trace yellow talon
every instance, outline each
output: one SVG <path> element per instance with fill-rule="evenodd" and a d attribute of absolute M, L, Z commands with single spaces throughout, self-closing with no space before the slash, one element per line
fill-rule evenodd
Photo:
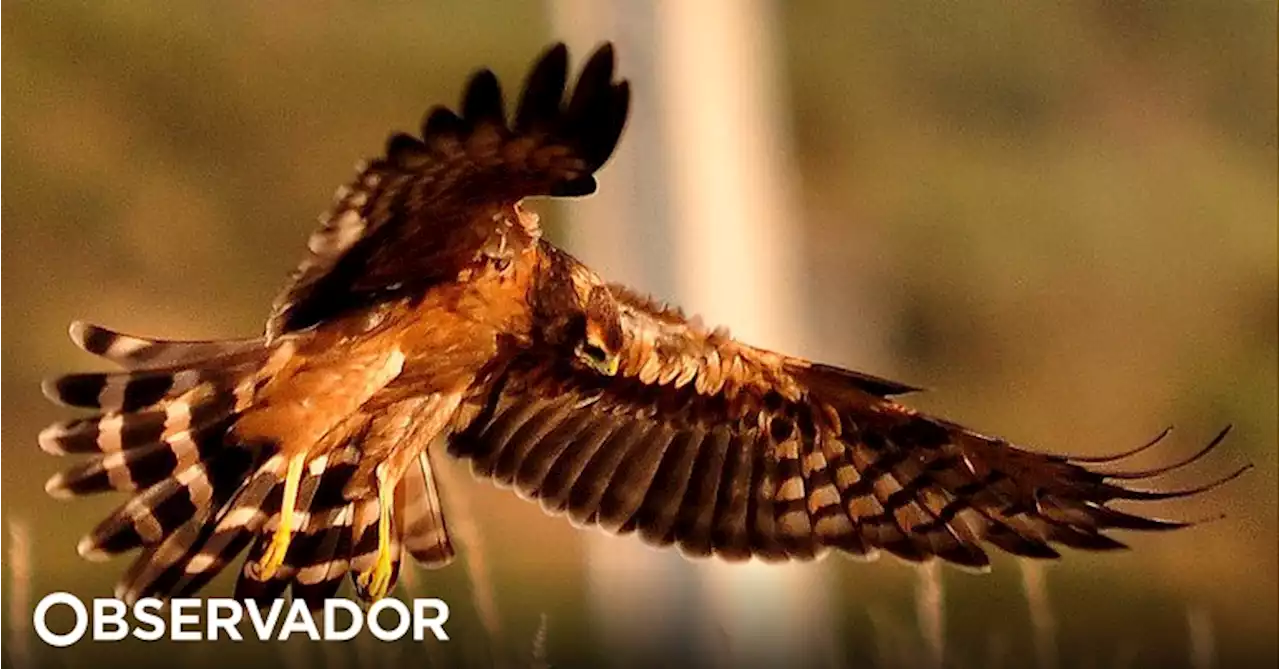
<path fill-rule="evenodd" d="M 377 601 L 389 594 L 392 571 L 392 563 L 390 551 L 380 548 L 374 566 L 370 569 L 360 574 L 359 579 L 359 584 L 365 595 L 371 601 Z"/>
<path fill-rule="evenodd" d="M 272 539 L 259 561 L 257 578 L 264 581 L 272 578 L 283 564 L 291 542 L 293 518 L 298 490 L 306 454 L 300 454 L 293 457 L 289 462 L 281 508 L 281 517 Z"/>
<path fill-rule="evenodd" d="M 390 516 L 392 509 L 392 499 L 394 487 L 384 480 L 383 467 L 378 467 L 377 474 L 379 503 L 378 544 L 377 554 L 373 566 L 359 575 L 357 583 L 369 600 L 376 601 L 386 596 L 389 592 L 393 568 L 392 555 L 390 547 Z"/>

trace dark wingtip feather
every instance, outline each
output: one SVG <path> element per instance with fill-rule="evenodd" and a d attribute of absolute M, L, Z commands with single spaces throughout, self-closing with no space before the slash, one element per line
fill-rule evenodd
<path fill-rule="evenodd" d="M 1104 474 L 1107 478 L 1116 479 L 1143 479 L 1150 478 L 1185 467 L 1201 459 L 1217 448 L 1225 439 L 1232 429 L 1232 425 L 1227 425 L 1205 446 L 1193 454 L 1179 461 L 1166 465 L 1145 470 L 1118 472 L 1109 472 Z M 1142 450 L 1159 441 L 1159 437 L 1149 445 L 1145 446 Z"/>
<path fill-rule="evenodd" d="M 597 167 L 603 164 L 614 151 L 620 138 L 625 124 L 630 102 L 630 89 L 629 82 L 623 81 L 612 85 L 608 98 L 599 111 L 600 122 L 587 126 L 588 135 L 585 139 L 583 148 L 586 158 L 590 164 Z"/>
<path fill-rule="evenodd" d="M 609 94 L 613 89 L 613 44 L 606 42 L 590 55 L 573 85 L 573 95 L 568 102 L 568 108 L 564 112 L 568 119 L 579 120 L 590 111 L 598 110 L 599 106 L 606 103 Z"/>
<path fill-rule="evenodd" d="M 491 70 L 484 69 L 475 73 L 466 87 L 462 104 L 462 117 L 471 124 L 491 123 L 505 127 L 505 114 L 500 82 Z"/>
<path fill-rule="evenodd" d="M 614 45 L 610 42 L 606 41 L 600 43 L 592 53 L 583 69 L 583 80 L 589 72 L 597 71 L 600 73 L 593 76 L 599 76 L 602 82 L 608 83 L 612 78 L 614 73 L 616 60 Z"/>
<path fill-rule="evenodd" d="M 1102 552 L 1128 550 L 1129 546 L 1100 532 L 1088 529 L 1060 525 L 1055 527 L 1051 535 L 1051 540 L 1074 549 Z"/>
<path fill-rule="evenodd" d="M 386 145 L 385 152 L 388 159 L 399 164 L 403 164 L 407 161 L 416 158 L 424 153 L 425 147 L 422 141 L 405 133 L 396 133 L 389 138 Z"/>
<path fill-rule="evenodd" d="M 1104 484 L 1109 498 L 1142 501 L 1151 501 L 1177 499 L 1193 496 L 1217 489 L 1238 478 L 1253 468 L 1253 463 L 1248 463 L 1226 475 L 1206 483 L 1188 488 L 1167 491 L 1134 489 L 1111 483 Z M 1114 472 L 1098 472 L 1101 477 L 1113 480 L 1136 480 L 1153 478 L 1190 465 L 1202 459 L 1222 444 L 1232 429 L 1232 425 L 1227 425 L 1206 445 L 1191 455 L 1171 464 L 1140 471 Z M 1158 442 L 1167 430 L 1150 443 Z M 1134 450 L 1143 450 L 1152 444 Z"/>
<path fill-rule="evenodd" d="M 1227 475 L 1207 483 L 1189 488 L 1169 491 L 1153 491 L 1118 488 L 1114 495 L 1118 499 L 1145 501 L 1151 501 L 1177 499 L 1193 496 L 1214 490 L 1236 479 L 1255 467 L 1252 463 L 1247 463 Z"/>
<path fill-rule="evenodd" d="M 1099 456 L 1062 456 L 1067 460 L 1080 464 L 1105 464 L 1128 458 L 1143 452 L 1155 446 L 1165 439 L 1174 429 L 1172 425 L 1165 428 L 1151 440 L 1137 447 L 1117 453 Z"/>
<path fill-rule="evenodd" d="M 1093 507 L 1093 514 L 1102 525 L 1107 528 L 1147 531 L 1166 531 L 1180 529 L 1192 524 L 1188 522 L 1167 520 L 1143 516 L 1119 511 L 1105 506 L 1098 505 Z"/>
<path fill-rule="evenodd" d="M 564 113 L 564 126 L 567 132 L 574 133 L 574 142 L 592 169 L 599 167 L 613 151 L 625 120 L 626 106 L 629 100 L 629 87 L 613 83 L 614 71 L 614 56 L 611 44 L 605 44 L 589 58 L 575 84 L 573 94 Z"/>
<path fill-rule="evenodd" d="M 1016 556 L 1037 559 L 1057 559 L 1061 557 L 1060 553 L 1044 542 L 1026 537 L 1004 527 L 997 526 L 989 530 L 985 537 L 987 541 L 1004 551 Z"/>
<path fill-rule="evenodd" d="M 801 373 L 808 372 L 806 376 L 811 384 L 817 384 L 829 388 L 835 392 L 841 392 L 845 386 L 851 386 L 866 392 L 883 397 L 887 396 L 907 394 L 924 390 L 923 388 L 860 372 L 854 371 L 831 365 L 811 362 L 801 369 Z M 959 425 L 938 419 L 938 424 L 963 430 Z"/>
<path fill-rule="evenodd" d="M 549 49 L 536 63 L 527 77 L 514 119 L 513 128 L 516 133 L 528 132 L 541 125 L 552 122 L 559 114 L 561 109 L 568 76 L 568 52 L 565 44 L 559 43 Z"/>
<path fill-rule="evenodd" d="M 591 55 L 574 85 L 571 97 L 566 105 L 564 100 L 568 78 L 568 51 L 564 44 L 554 45 L 537 61 L 526 79 L 512 122 L 508 128 L 500 83 L 491 70 L 483 69 L 473 75 L 465 88 L 460 115 L 444 107 L 434 107 L 423 122 L 422 135 L 428 146 L 434 138 L 463 138 L 477 126 L 487 124 L 516 135 L 542 133 L 577 150 L 591 172 L 601 166 L 614 151 L 626 121 L 631 92 L 627 82 L 614 82 L 615 59 L 612 44 L 605 43 Z M 579 178 L 576 183 L 559 184 L 551 195 L 580 195 L 594 192 L 594 183 Z M 393 153 L 393 147 L 389 144 L 388 153 Z"/>
<path fill-rule="evenodd" d="M 443 106 L 435 106 L 428 111 L 422 126 L 423 139 L 429 142 L 433 139 L 442 137 L 457 138 L 461 136 L 466 129 L 466 124 L 451 110 Z"/>
<path fill-rule="evenodd" d="M 578 197 L 592 194 L 597 190 L 598 184 L 594 177 L 590 175 L 571 180 L 562 182 L 552 187 L 549 194 L 555 197 Z"/>
<path fill-rule="evenodd" d="M 976 545 L 963 542 L 958 542 L 951 547 L 937 551 L 938 557 L 966 570 L 982 573 L 988 572 L 991 566 L 989 557 L 986 552 Z"/>

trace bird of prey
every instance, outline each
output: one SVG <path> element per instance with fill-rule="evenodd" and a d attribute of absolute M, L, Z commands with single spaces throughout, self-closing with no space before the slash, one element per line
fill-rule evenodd
<path fill-rule="evenodd" d="M 1166 499 L 1194 494 L 1217 484 L 1176 491 L 1135 489 L 1126 482 L 1156 476 L 1195 460 L 1221 442 L 1226 430 L 1190 459 L 1145 471 L 1109 471 L 1113 462 L 1141 450 L 1095 459 L 1038 453 L 913 410 L 893 398 L 915 389 L 908 385 L 751 346 L 619 284 L 609 283 L 545 238 L 525 198 L 587 196 L 619 140 L 628 112 L 629 86 L 615 77 L 614 50 L 607 44 L 594 51 L 570 88 L 566 47 L 553 46 L 534 64 L 512 115 L 507 115 L 497 77 L 485 69 L 470 78 L 459 110 L 431 109 L 418 136 L 398 134 L 340 190 L 258 337 L 236 340 L 168 341 L 129 336 L 77 321 L 71 328 L 73 342 L 124 371 L 64 375 L 46 382 L 44 392 L 55 401 L 100 412 L 45 428 L 38 442 L 50 454 L 93 454 L 46 484 L 55 497 L 124 490 L 131 496 L 83 539 L 77 550 L 91 560 L 142 549 L 116 588 L 123 599 L 190 595 L 248 549 L 234 592 L 238 598 L 296 597 L 312 603 L 334 595 L 348 573 L 360 598 L 383 598 L 394 586 L 404 552 L 428 567 L 447 563 L 453 554 L 428 446 L 435 441 L 481 476 L 539 502 L 545 511 L 696 556 L 773 561 L 811 558 L 831 549 L 868 558 L 882 551 L 915 562 L 935 557 L 980 570 L 988 565 L 987 544 L 1022 557 L 1055 558 L 1057 545 L 1094 551 L 1123 548 L 1108 529 L 1164 530 L 1183 525 L 1117 510 L 1113 501 Z"/>

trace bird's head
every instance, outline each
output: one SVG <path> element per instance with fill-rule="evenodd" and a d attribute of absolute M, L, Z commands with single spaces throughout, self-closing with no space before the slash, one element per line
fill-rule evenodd
<path fill-rule="evenodd" d="M 589 369 L 606 376 L 614 376 L 618 372 L 624 340 L 616 303 L 612 295 L 605 285 L 596 285 L 589 290 L 582 303 L 582 331 L 575 339 L 574 354 L 578 362 Z"/>
<path fill-rule="evenodd" d="M 531 294 L 535 341 L 562 351 L 575 366 L 606 376 L 613 376 L 618 373 L 625 340 L 616 298 L 606 284 L 590 270 L 559 250 L 548 245 L 543 247 L 539 267 Z"/>

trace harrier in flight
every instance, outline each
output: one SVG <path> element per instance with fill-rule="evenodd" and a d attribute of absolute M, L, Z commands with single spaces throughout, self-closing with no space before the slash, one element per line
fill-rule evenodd
<path fill-rule="evenodd" d="M 613 48 L 595 50 L 570 89 L 567 50 L 558 44 L 537 60 L 509 117 L 496 76 L 484 69 L 470 79 L 459 111 L 438 107 L 428 112 L 420 135 L 396 134 L 336 197 L 304 259 L 273 306 L 262 336 L 239 340 L 165 341 L 129 336 L 77 321 L 70 329 L 75 344 L 120 366 L 124 371 L 65 375 L 44 384 L 49 398 L 99 414 L 50 426 L 38 438 L 45 452 L 92 455 L 48 481 L 47 491 L 57 497 L 126 490 L 131 497 L 79 542 L 79 554 L 94 560 L 141 548 L 116 590 L 119 597 L 184 596 L 199 589 L 248 548 L 234 595 L 257 600 L 291 594 L 312 603 L 333 596 L 348 573 L 363 599 L 383 598 L 394 586 L 404 552 L 428 567 L 448 563 L 453 552 L 433 471 L 434 441 L 481 476 L 539 502 L 545 511 L 696 556 L 773 561 L 811 558 L 829 549 L 867 558 L 884 551 L 913 562 L 936 557 L 975 569 L 988 566 L 987 544 L 1027 558 L 1057 558 L 1054 544 L 1093 551 L 1123 548 L 1108 529 L 1164 530 L 1183 525 L 1113 509 L 1117 500 L 1162 500 L 1208 490 L 1139 490 L 1126 485 L 1190 463 L 1217 445 L 1225 433 L 1187 460 L 1145 471 L 1112 471 L 1103 467 L 1138 451 L 1096 458 L 1041 454 L 917 412 L 895 400 L 912 386 L 750 346 L 601 276 L 546 240 L 525 198 L 584 196 L 597 190 L 595 174 L 615 150 L 628 113 L 629 83 L 615 79 Z"/>

